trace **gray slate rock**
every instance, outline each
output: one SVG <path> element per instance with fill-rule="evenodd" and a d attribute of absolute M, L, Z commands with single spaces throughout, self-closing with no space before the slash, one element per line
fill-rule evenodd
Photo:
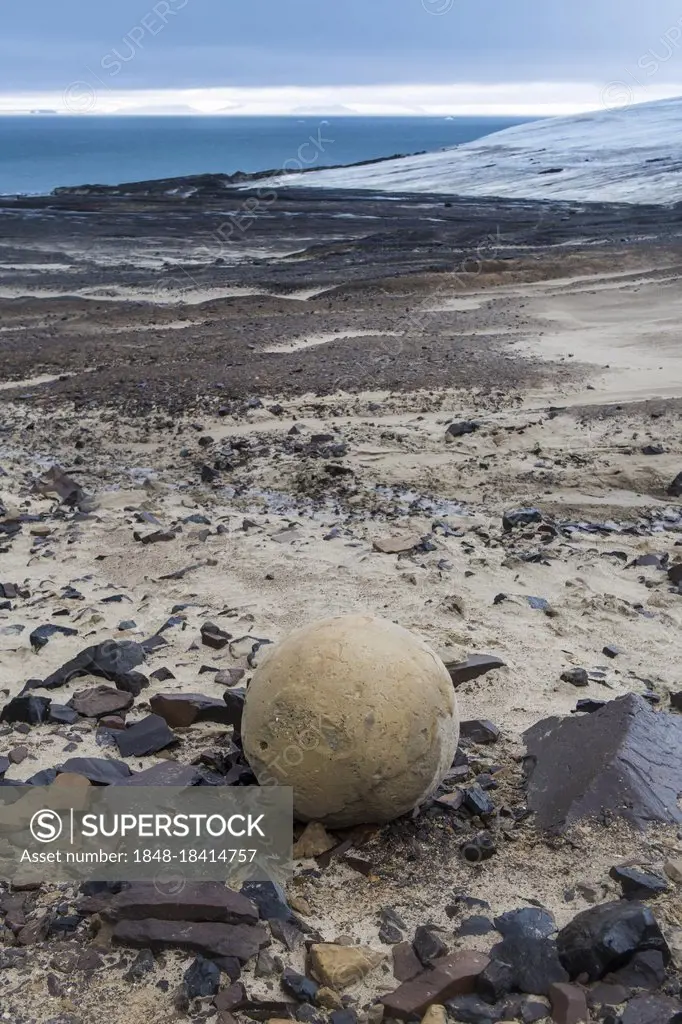
<path fill-rule="evenodd" d="M 63 686 L 75 678 L 85 675 L 91 675 L 115 682 L 118 686 L 118 680 L 125 680 L 125 677 L 143 663 L 145 655 L 141 646 L 133 641 L 106 641 L 100 644 L 87 648 L 73 659 L 42 681 L 29 681 L 24 688 L 25 690 L 34 688 L 53 689 Z"/>
<path fill-rule="evenodd" d="M 682 1024 L 682 1003 L 666 996 L 648 995 L 639 995 L 629 1002 L 621 1019 L 622 1024 Z"/>
<path fill-rule="evenodd" d="M 604 810 L 617 817 L 622 817 L 641 828 L 654 821 L 676 824 L 682 822 L 682 813 L 677 798 L 682 789 L 682 761 L 678 755 L 682 745 L 682 717 L 654 711 L 644 699 L 632 693 L 607 703 L 593 714 L 542 720 L 524 734 L 528 753 L 527 772 L 528 808 L 535 813 L 535 822 L 542 829 L 559 831 L 576 820 L 603 815 Z"/>
<path fill-rule="evenodd" d="M 158 715 L 152 714 L 124 730 L 113 732 L 114 739 L 122 756 L 143 756 L 152 754 L 164 749 L 177 741 L 177 736 L 169 729 L 165 720 Z"/>

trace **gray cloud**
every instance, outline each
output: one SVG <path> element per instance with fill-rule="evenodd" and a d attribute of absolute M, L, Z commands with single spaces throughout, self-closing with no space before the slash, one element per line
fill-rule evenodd
<path fill-rule="evenodd" d="M 548 0 L 291 0 L 248 0 L 239 4 L 225 0 L 119 0 L 114 4 L 101 4 L 86 0 L 35 0 L 3 7 L 3 31 L 0 43 L 0 91 L 61 89 L 89 69 L 95 74 L 104 67 L 109 81 L 112 62 L 120 64 L 116 88 L 189 88 L 206 86 L 303 85 L 525 81 L 538 80 L 609 81 L 637 71 L 638 60 L 652 50 L 670 56 L 660 64 L 660 80 L 682 80 L 682 8 L 677 0 L 575 0 L 570 3 Z M 679 43 L 675 42 L 675 26 L 680 29 Z"/>

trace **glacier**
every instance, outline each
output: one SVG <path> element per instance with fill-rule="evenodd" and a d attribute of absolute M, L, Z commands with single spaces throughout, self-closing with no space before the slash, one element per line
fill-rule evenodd
<path fill-rule="evenodd" d="M 392 158 L 374 163 L 281 175 L 268 183 L 289 187 L 378 190 L 384 193 L 432 193 L 470 197 L 504 197 L 526 199 L 672 204 L 682 201 L 682 97 L 559 118 L 545 119 L 516 126 L 450 149 L 420 155 Z"/>

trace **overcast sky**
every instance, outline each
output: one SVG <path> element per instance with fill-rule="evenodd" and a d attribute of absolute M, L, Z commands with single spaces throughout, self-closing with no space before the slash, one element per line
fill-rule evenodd
<path fill-rule="evenodd" d="M 674 94 L 682 80 L 682 0 L 238 0 L 57 0 L 5 0 L 2 9 L 0 48 L 0 92 L 3 107 L 52 100 L 55 106 L 67 92 L 67 106 L 94 106 L 86 97 L 92 92 L 101 110 L 138 103 L 189 103 L 200 108 L 228 106 L 245 113 L 247 104 L 285 108 L 300 105 L 357 104 L 360 93 L 346 87 L 361 86 L 366 105 L 406 106 L 421 109 L 471 102 L 498 104 L 511 95 L 511 105 L 556 103 L 583 107 L 614 82 L 645 100 Z M 542 96 L 535 83 L 547 83 L 552 90 Z M 416 87 L 411 99 L 400 87 Z"/>

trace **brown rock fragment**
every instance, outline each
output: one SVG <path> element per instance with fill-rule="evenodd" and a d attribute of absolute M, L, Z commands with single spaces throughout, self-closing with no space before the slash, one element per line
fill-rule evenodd
<path fill-rule="evenodd" d="M 373 543 L 374 551 L 387 554 L 397 554 L 409 552 L 421 543 L 421 536 L 417 534 L 402 536 L 389 536 L 376 539 Z"/>
<path fill-rule="evenodd" d="M 99 686 L 76 692 L 67 706 L 71 707 L 79 714 L 89 718 L 98 718 L 108 715 L 126 711 L 132 707 L 134 700 L 133 694 L 109 686 L 101 685 Z"/>
<path fill-rule="evenodd" d="M 153 713 L 163 718 L 171 728 L 186 728 L 199 721 L 209 721 L 227 725 L 232 724 L 230 712 L 224 701 L 201 694 L 177 693 L 179 694 L 157 694 L 152 697 L 150 703 Z"/>
<path fill-rule="evenodd" d="M 412 980 L 406 982 L 393 992 L 382 997 L 380 1001 L 384 1006 L 386 1016 L 404 1020 L 408 1020 L 415 1016 L 421 1016 L 432 1005 L 445 1003 L 449 999 L 457 995 L 468 994 L 474 992 L 476 980 L 489 963 L 489 957 L 478 953 L 467 951 L 450 955 L 434 962 L 433 968 L 422 973 Z"/>
<path fill-rule="evenodd" d="M 423 966 L 417 956 L 410 942 L 406 941 L 394 945 L 392 949 L 393 961 L 393 972 L 394 976 L 398 981 L 406 982 L 411 980 L 423 972 Z"/>
<path fill-rule="evenodd" d="M 238 1010 L 247 1000 L 246 991 L 244 986 L 241 982 L 237 982 L 218 992 L 214 999 L 214 1005 L 220 1011 L 228 1011 Z"/>
<path fill-rule="evenodd" d="M 552 1009 L 552 1018 L 555 1024 L 586 1024 L 590 1020 L 585 990 L 576 985 L 565 983 L 555 983 L 550 986 L 549 993 Z"/>

